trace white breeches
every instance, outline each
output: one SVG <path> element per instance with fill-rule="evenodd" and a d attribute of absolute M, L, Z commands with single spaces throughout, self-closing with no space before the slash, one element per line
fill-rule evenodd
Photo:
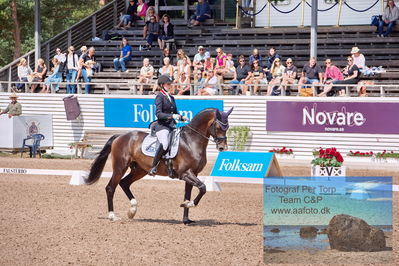
<path fill-rule="evenodd" d="M 163 129 L 157 132 L 156 133 L 157 138 L 162 145 L 164 150 L 167 150 L 169 142 L 169 131 L 167 129 Z"/>

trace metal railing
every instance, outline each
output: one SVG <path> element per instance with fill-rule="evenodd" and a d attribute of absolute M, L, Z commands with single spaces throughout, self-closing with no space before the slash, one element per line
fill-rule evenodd
<path fill-rule="evenodd" d="M 110 29 L 117 24 L 119 13 L 124 11 L 125 7 L 125 0 L 114 0 L 91 15 L 78 22 L 69 28 L 47 41 L 41 44 L 41 56 L 47 65 L 52 57 L 55 55 L 55 50 L 57 47 L 64 51 L 66 51 L 68 47 L 72 45 L 76 47 L 82 46 L 84 42 L 100 35 L 102 31 Z M 29 66 L 34 69 L 35 64 L 34 60 L 35 56 L 35 51 L 33 50 L 8 64 L 0 69 L 0 80 L 7 80 L 9 81 L 17 79 L 17 66 L 21 58 L 25 58 Z"/>

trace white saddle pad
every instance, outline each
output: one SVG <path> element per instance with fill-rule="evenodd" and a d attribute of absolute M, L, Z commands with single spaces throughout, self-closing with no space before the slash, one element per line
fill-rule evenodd
<path fill-rule="evenodd" d="M 157 149 L 160 144 L 157 139 L 157 138 L 150 135 L 150 134 L 145 137 L 145 138 L 142 144 L 141 149 L 143 153 L 144 154 L 151 157 L 154 157 Z M 178 151 L 180 137 L 180 133 L 181 129 L 177 129 L 175 132 L 174 138 L 172 142 L 172 146 L 169 152 L 164 155 L 163 158 L 167 159 L 175 157 Z"/>

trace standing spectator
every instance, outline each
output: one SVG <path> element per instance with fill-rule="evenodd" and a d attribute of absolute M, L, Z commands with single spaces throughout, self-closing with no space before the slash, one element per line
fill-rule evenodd
<path fill-rule="evenodd" d="M 190 95 L 190 77 L 186 75 L 186 73 L 181 71 L 180 76 L 176 82 L 176 84 L 175 88 L 177 92 L 177 95 Z"/>
<path fill-rule="evenodd" d="M 197 51 L 199 52 L 194 56 L 193 61 L 194 71 L 198 70 L 203 71 L 204 71 L 205 63 L 206 59 L 210 56 L 205 53 L 205 50 L 203 46 L 199 46 Z"/>
<path fill-rule="evenodd" d="M 22 105 L 18 102 L 17 101 L 18 96 L 14 93 L 12 93 L 9 98 L 11 99 L 11 103 L 7 106 L 7 108 L 0 112 L 0 115 L 4 114 L 8 114 L 9 119 L 10 118 L 14 116 L 18 116 L 22 114 Z"/>
<path fill-rule="evenodd" d="M 65 69 L 66 55 L 64 52 L 63 54 L 60 48 L 56 48 L 56 53 L 54 57 L 55 58 L 57 59 L 60 65 L 60 70 L 61 74 L 63 73 Z M 62 79 L 62 76 L 61 77 Z"/>
<path fill-rule="evenodd" d="M 158 38 L 160 31 L 160 27 L 158 22 L 156 22 L 156 20 L 155 16 L 152 16 L 150 19 L 150 23 L 147 24 L 148 29 L 147 46 L 143 49 L 146 50 L 151 50 L 153 41 L 158 41 L 158 42 L 161 47 L 161 42 Z"/>
<path fill-rule="evenodd" d="M 28 76 L 32 73 L 32 69 L 30 67 L 27 63 L 27 61 L 25 58 L 21 58 L 17 69 L 19 81 L 24 82 L 28 82 Z M 18 91 L 22 91 L 25 92 L 25 83 L 20 83 L 16 84 L 16 86 L 17 90 L 18 88 Z"/>
<path fill-rule="evenodd" d="M 43 59 L 41 58 L 39 58 L 37 62 L 37 64 L 33 73 L 33 78 L 32 82 L 43 82 L 47 72 L 47 68 Z M 35 94 L 36 90 L 40 85 L 41 84 L 32 84 L 31 87 L 31 92 Z"/>
<path fill-rule="evenodd" d="M 262 57 L 261 56 L 258 49 L 256 48 L 254 48 L 252 52 L 252 54 L 249 58 L 249 65 L 253 65 L 252 64 L 254 60 L 258 60 L 261 67 L 263 67 Z"/>
<path fill-rule="evenodd" d="M 42 93 L 50 93 L 53 91 L 58 92 L 59 88 L 59 84 L 58 83 L 62 82 L 62 78 L 61 65 L 57 58 L 54 57 L 52 61 L 53 65 L 54 65 L 52 74 L 45 79 L 44 84 L 44 88 L 42 91 Z M 51 90 L 50 92 L 50 88 L 51 86 Z"/>
<path fill-rule="evenodd" d="M 267 75 L 267 78 L 269 82 L 272 78 L 272 73 L 270 71 L 271 67 L 273 63 L 276 58 L 280 58 L 281 60 L 281 56 L 279 55 L 274 47 L 273 47 L 269 49 L 269 51 L 268 56 L 266 62 L 266 68 L 264 70 Z"/>
<path fill-rule="evenodd" d="M 165 48 L 165 41 L 169 40 L 174 39 L 174 25 L 170 22 L 170 18 L 169 15 L 165 14 L 164 16 L 163 14 L 162 21 L 163 23 L 160 28 L 160 48 L 163 49 Z"/>
<path fill-rule="evenodd" d="M 68 49 L 68 54 L 66 58 L 66 65 L 67 69 L 66 78 L 67 83 L 74 83 L 76 79 L 79 66 L 79 60 L 78 56 L 74 52 L 74 48 L 75 47 L 71 46 Z M 66 87 L 66 93 L 75 93 L 76 85 L 67 84 Z"/>
<path fill-rule="evenodd" d="M 159 22 L 159 18 L 158 14 L 156 14 L 154 7 L 150 6 L 152 7 L 148 7 L 145 18 L 144 17 L 145 24 L 143 30 L 143 39 L 145 40 L 147 39 L 148 31 L 148 25 L 151 21 L 151 17 L 154 16 L 155 16 L 156 20 L 156 22 Z"/>
<path fill-rule="evenodd" d="M 311 57 L 309 61 L 309 63 L 304 65 L 298 85 L 311 84 L 313 86 L 309 88 L 308 86 L 304 87 L 299 87 L 299 96 L 313 96 L 315 91 L 315 90 L 314 86 L 319 84 L 320 80 L 321 82 L 323 77 L 323 72 L 321 68 L 317 64 L 315 57 Z"/>
<path fill-rule="evenodd" d="M 80 61 L 81 63 L 81 60 L 86 53 L 87 55 L 87 47 L 85 46 L 83 46 L 80 48 L 81 54 L 79 57 L 79 62 L 77 75 L 76 80 L 76 82 L 78 82 L 81 76 L 82 67 Z"/>
<path fill-rule="evenodd" d="M 240 84 L 241 86 L 240 87 L 242 88 L 238 89 L 237 90 L 237 86 L 232 86 L 229 94 L 233 95 L 237 95 L 240 93 L 240 89 L 241 89 L 242 93 L 247 91 L 247 87 L 248 86 L 244 85 L 251 77 L 251 68 L 247 65 L 245 61 L 245 57 L 241 54 L 239 57 L 239 65 L 236 67 L 233 80 L 229 82 L 231 83 L 229 84 Z"/>
<path fill-rule="evenodd" d="M 272 79 L 269 84 L 267 94 L 268 96 L 275 95 L 279 95 L 280 93 L 280 91 L 276 91 L 274 85 L 280 85 L 285 71 L 285 67 L 281 64 L 281 62 L 280 58 L 276 58 L 273 63 L 271 68 L 270 72 L 272 75 Z M 279 87 L 281 86 L 277 86 L 277 90 Z"/>
<path fill-rule="evenodd" d="M 218 80 L 213 71 L 208 71 L 205 79 L 203 88 L 198 90 L 198 95 L 200 96 L 204 96 L 208 95 L 212 96 L 217 94 L 218 90 Z"/>
<path fill-rule="evenodd" d="M 344 71 L 345 78 L 342 80 L 336 80 L 331 82 L 328 86 L 324 87 L 324 91 L 318 95 L 318 96 L 322 97 L 327 96 L 328 92 L 332 91 L 333 85 L 341 84 L 357 84 L 359 81 L 360 72 L 359 69 L 354 62 L 353 58 L 349 55 L 347 58 L 347 63 L 348 63 Z M 339 96 L 345 96 L 345 88 L 343 87 L 336 87 L 339 92 Z"/>
<path fill-rule="evenodd" d="M 197 5 L 195 14 L 191 17 L 191 19 L 189 27 L 196 26 L 197 26 L 201 23 L 206 21 L 206 20 L 211 18 L 212 16 L 211 10 L 208 2 L 206 1 L 208 0 L 198 0 L 198 4 Z"/>
<path fill-rule="evenodd" d="M 378 33 L 377 37 L 388 37 L 391 32 L 393 28 L 396 24 L 396 20 L 398 20 L 399 18 L 399 10 L 397 6 L 395 4 L 394 0 L 388 0 L 387 5 L 382 16 L 382 20 L 380 20 L 378 27 Z M 384 26 L 387 26 L 387 29 L 385 33 L 383 33 L 384 29 Z"/>
<path fill-rule="evenodd" d="M 137 5 L 135 1 L 133 0 L 129 0 L 129 5 L 126 11 L 126 14 L 121 14 L 120 23 L 114 28 L 118 29 L 122 27 L 124 27 L 128 28 L 132 26 L 132 22 L 134 26 L 135 18 L 135 14 L 137 11 Z"/>
<path fill-rule="evenodd" d="M 283 75 L 281 85 L 285 90 L 286 91 L 286 95 L 290 95 L 290 91 L 287 89 L 287 85 L 292 84 L 296 84 L 297 82 L 297 78 L 296 80 L 298 69 L 297 71 L 297 67 L 294 64 L 292 59 L 290 58 L 288 58 L 286 62 L 287 67 L 286 67 L 284 72 Z"/>
<path fill-rule="evenodd" d="M 123 38 L 120 45 L 121 50 L 119 58 L 116 58 L 113 60 L 114 66 L 115 71 L 119 71 L 120 68 L 122 72 L 128 72 L 128 71 L 126 67 L 126 62 L 130 61 L 132 58 L 132 47 L 128 44 L 128 40 L 125 38 Z"/>
<path fill-rule="evenodd" d="M 82 67 L 82 71 L 81 72 L 85 83 L 85 94 L 89 94 L 91 88 L 89 84 L 93 75 L 93 67 L 96 63 L 95 55 L 95 51 L 94 47 L 90 47 L 87 53 L 82 56 L 79 62 Z"/>
<path fill-rule="evenodd" d="M 363 54 L 360 53 L 360 49 L 357 47 L 353 47 L 351 51 L 352 56 L 354 60 L 354 62 L 360 70 L 362 70 L 366 68 L 366 60 Z"/>
<path fill-rule="evenodd" d="M 265 84 L 268 82 L 263 79 L 265 78 L 263 69 L 262 68 L 260 65 L 258 60 L 254 60 L 252 64 L 252 67 L 250 76 L 249 80 L 246 81 L 246 84 L 250 85 L 250 89 L 249 91 L 245 90 L 244 89 L 243 94 L 247 95 L 251 95 L 251 88 L 253 84 L 253 94 L 257 96 L 259 84 Z"/>
<path fill-rule="evenodd" d="M 148 58 L 144 58 L 143 63 L 143 65 L 140 71 L 140 74 L 137 82 L 143 84 L 149 84 L 152 80 L 154 76 L 154 69 L 150 62 Z M 142 95 L 144 90 L 144 85 L 141 85 L 140 87 L 139 94 Z"/>
<path fill-rule="evenodd" d="M 168 57 L 169 59 L 170 64 L 173 65 L 174 65 L 174 59 L 171 53 L 170 54 L 170 49 L 168 48 L 164 48 L 162 52 L 161 61 L 161 66 L 164 61 L 164 58 Z"/>

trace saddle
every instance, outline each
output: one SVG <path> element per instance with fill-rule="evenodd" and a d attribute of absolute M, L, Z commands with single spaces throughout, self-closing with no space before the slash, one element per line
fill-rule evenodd
<path fill-rule="evenodd" d="M 177 129 L 174 129 L 170 134 L 169 146 L 164 156 L 162 157 L 165 159 L 171 159 L 175 157 L 178 151 L 180 136 L 181 127 Z M 142 152 L 146 155 L 151 157 L 155 157 L 155 153 L 158 148 L 160 144 L 155 135 L 152 131 L 151 134 L 147 135 L 143 141 L 141 148 Z"/>

